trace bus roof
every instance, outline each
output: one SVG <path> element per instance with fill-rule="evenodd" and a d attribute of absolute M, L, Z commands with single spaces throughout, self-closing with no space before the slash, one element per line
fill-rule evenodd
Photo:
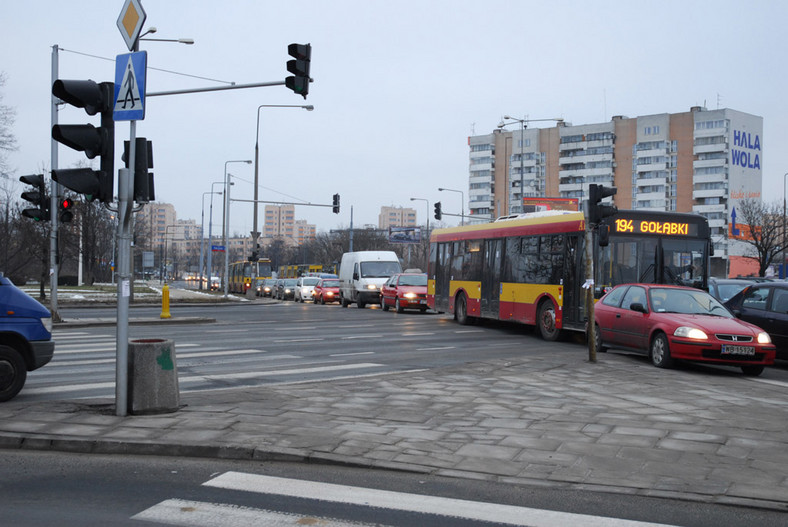
<path fill-rule="evenodd" d="M 495 222 L 432 230 L 430 241 L 455 241 L 468 239 L 489 238 L 570 232 L 585 230 L 585 218 L 583 212 L 551 211 L 521 214 L 514 217 L 499 218 Z"/>

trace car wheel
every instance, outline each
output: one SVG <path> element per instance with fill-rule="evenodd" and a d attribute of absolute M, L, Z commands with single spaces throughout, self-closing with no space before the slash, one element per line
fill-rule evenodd
<path fill-rule="evenodd" d="M 349 306 L 349 302 L 345 299 L 343 295 L 340 295 L 340 303 L 341 307 L 346 308 Z"/>
<path fill-rule="evenodd" d="M 544 300 L 539 307 L 537 317 L 537 322 L 540 333 L 542 337 L 545 341 L 557 341 L 562 331 L 556 327 L 556 310 L 552 300 Z"/>
<path fill-rule="evenodd" d="M 382 311 L 387 311 L 389 310 L 389 306 L 385 303 L 385 299 L 382 294 L 381 296 L 380 303 Z"/>
<path fill-rule="evenodd" d="M 607 347 L 603 343 L 601 335 L 601 331 L 599 325 L 595 324 L 596 351 L 602 353 L 607 352 Z"/>
<path fill-rule="evenodd" d="M 664 333 L 659 333 L 652 339 L 650 355 L 652 362 L 657 368 L 671 368 L 674 362 L 670 354 L 668 339 Z"/>
<path fill-rule="evenodd" d="M 17 395 L 24 385 L 26 380 L 27 370 L 21 354 L 11 347 L 0 345 L 0 402 L 8 401 Z"/>
<path fill-rule="evenodd" d="M 366 305 L 367 304 L 359 300 L 357 302 L 357 307 L 360 309 L 364 309 Z"/>
<path fill-rule="evenodd" d="M 742 365 L 741 368 L 744 375 L 751 376 L 759 376 L 764 370 L 764 365 Z"/>
<path fill-rule="evenodd" d="M 399 313 L 403 313 L 404 311 L 404 310 L 400 304 L 400 302 L 398 298 L 395 301 L 395 308 L 398 314 Z"/>
<path fill-rule="evenodd" d="M 457 297 L 455 304 L 455 317 L 457 321 L 461 325 L 469 325 L 473 323 L 473 319 L 468 316 L 467 309 L 467 299 L 464 293 L 460 293 Z"/>
<path fill-rule="evenodd" d="M 425 313 L 427 309 L 426 307 L 421 307 L 420 310 L 421 313 Z"/>

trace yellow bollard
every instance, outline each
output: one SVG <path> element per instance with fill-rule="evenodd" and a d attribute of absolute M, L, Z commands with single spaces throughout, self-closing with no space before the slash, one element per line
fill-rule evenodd
<path fill-rule="evenodd" d="M 162 290 L 162 311 L 160 317 L 161 319 L 172 318 L 169 310 L 169 286 L 165 283 Z"/>

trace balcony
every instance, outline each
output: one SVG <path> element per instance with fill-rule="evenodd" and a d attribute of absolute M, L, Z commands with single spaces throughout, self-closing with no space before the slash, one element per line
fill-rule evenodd
<path fill-rule="evenodd" d="M 704 190 L 693 190 L 693 199 L 700 199 L 714 197 L 727 197 L 728 189 L 706 189 Z"/>
<path fill-rule="evenodd" d="M 722 152 L 726 152 L 728 144 L 724 142 L 719 142 L 721 143 L 716 143 L 704 145 L 695 145 L 693 148 L 693 155 L 699 155 L 703 153 Z"/>
<path fill-rule="evenodd" d="M 693 212 L 698 214 L 721 213 L 725 213 L 727 208 L 727 204 L 716 204 L 712 205 L 693 205 Z"/>

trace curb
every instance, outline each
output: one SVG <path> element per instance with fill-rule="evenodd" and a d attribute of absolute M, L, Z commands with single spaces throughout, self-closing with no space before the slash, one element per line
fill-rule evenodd
<path fill-rule="evenodd" d="M 167 319 L 145 318 L 129 319 L 129 325 L 160 325 L 176 323 L 183 324 L 215 323 L 217 319 L 205 317 L 172 317 Z M 117 319 L 74 319 L 72 320 L 63 320 L 59 322 L 54 322 L 52 327 L 59 328 L 96 327 L 117 326 Z"/>
<path fill-rule="evenodd" d="M 655 490 L 650 488 L 615 486 L 531 478 L 517 478 L 491 475 L 479 472 L 452 470 L 415 464 L 380 460 L 362 461 L 358 458 L 333 454 L 322 454 L 294 449 L 267 449 L 256 447 L 209 445 L 181 445 L 169 443 L 138 443 L 134 442 L 55 437 L 46 435 L 31 436 L 0 434 L 0 450 L 23 450 L 60 452 L 82 454 L 120 455 L 205 458 L 221 460 L 291 462 L 383 470 L 443 477 L 490 481 L 509 484 L 556 488 L 677 500 L 687 502 L 734 506 L 784 512 L 788 509 L 788 504 L 771 500 L 720 495 L 695 494 L 683 492 Z"/>

